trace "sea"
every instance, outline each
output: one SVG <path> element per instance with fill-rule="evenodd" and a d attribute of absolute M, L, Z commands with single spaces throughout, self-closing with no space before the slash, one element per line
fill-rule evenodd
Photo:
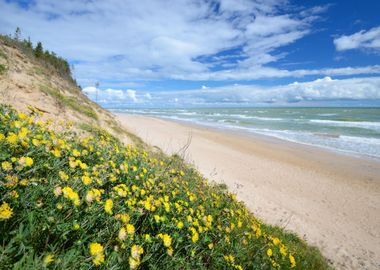
<path fill-rule="evenodd" d="M 152 116 L 180 121 L 183 121 L 205 126 L 265 135 L 293 142 L 327 148 L 334 151 L 343 152 L 351 155 L 368 157 L 380 160 L 380 108 L 327 108 L 322 108 L 191 108 L 181 109 L 177 108 L 173 109 L 115 109 L 112 111 L 133 114 Z"/>

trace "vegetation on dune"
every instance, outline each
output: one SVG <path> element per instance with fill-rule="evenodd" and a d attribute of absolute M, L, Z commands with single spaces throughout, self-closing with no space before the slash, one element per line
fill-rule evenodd
<path fill-rule="evenodd" d="M 4 74 L 6 72 L 7 68 L 5 65 L 1 64 L 0 65 L 0 75 Z"/>
<path fill-rule="evenodd" d="M 234 196 L 221 186 L 209 184 L 197 171 L 186 165 L 176 156 L 170 157 L 146 152 L 130 145 L 125 146 L 104 131 L 92 127 L 93 135 L 83 138 L 70 131 L 60 133 L 53 131 L 53 123 L 44 123 L 39 120 L 39 112 L 33 109 L 31 115 L 19 114 L 9 107 L 0 106 L 0 264 L 3 269 L 88 269 L 97 267 L 103 269 L 174 269 L 326 269 L 327 265 L 317 250 L 309 247 L 299 238 L 280 229 L 261 224 Z"/>
<path fill-rule="evenodd" d="M 40 90 L 44 93 L 53 97 L 60 106 L 61 107 L 66 108 L 64 107 L 69 108 L 86 116 L 96 120 L 98 119 L 98 117 L 94 109 L 88 104 L 86 104 L 83 100 L 80 105 L 77 97 L 72 96 L 68 96 L 61 94 L 59 90 L 57 89 L 52 88 L 45 85 L 40 86 Z"/>
<path fill-rule="evenodd" d="M 17 48 L 21 51 L 41 64 L 46 67 L 50 70 L 56 71 L 59 75 L 68 80 L 76 84 L 75 80 L 72 77 L 72 71 L 68 62 L 68 61 L 57 55 L 53 52 L 49 52 L 48 50 L 44 50 L 41 42 L 38 42 L 34 48 L 30 38 L 21 40 L 21 32 L 20 28 L 17 28 L 13 36 L 9 35 L 0 35 L 0 39 L 5 45 Z"/>

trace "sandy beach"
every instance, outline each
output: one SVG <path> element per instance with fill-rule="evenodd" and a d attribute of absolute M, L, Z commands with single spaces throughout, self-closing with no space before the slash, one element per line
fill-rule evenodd
<path fill-rule="evenodd" d="M 318 247 L 337 269 L 380 269 L 380 162 L 343 155 L 317 148 L 260 136 L 240 134 L 149 117 L 124 114 L 117 114 L 119 120 L 123 125 L 150 145 L 158 147 L 168 154 L 178 153 L 183 154 L 187 162 L 192 164 L 211 181 L 226 184 L 253 213 L 267 223 L 280 226 L 301 236 L 309 243 Z M 189 142 L 185 152 L 183 148 Z"/>

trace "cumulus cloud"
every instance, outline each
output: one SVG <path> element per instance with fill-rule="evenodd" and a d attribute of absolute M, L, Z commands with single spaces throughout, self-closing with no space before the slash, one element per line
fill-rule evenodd
<path fill-rule="evenodd" d="M 129 89 L 125 90 L 113 89 L 108 89 L 102 90 L 95 87 L 87 87 L 83 89 L 83 91 L 87 96 L 93 100 L 103 104 L 105 104 L 117 102 L 128 102 L 137 103 L 138 101 L 136 94 L 136 90 Z"/>
<path fill-rule="evenodd" d="M 111 0 L 77 1 L 72 0 L 64 1 L 34 0 L 26 6 L 10 1 L 0 0 L 0 32 L 7 33 L 13 32 L 16 26 L 20 26 L 25 36 L 31 36 L 34 41 L 42 41 L 48 49 L 52 50 L 74 62 L 76 66 L 75 72 L 79 82 L 87 85 L 94 80 L 107 81 L 123 81 L 169 79 L 197 80 L 199 78 L 209 78 L 215 80 L 224 80 L 234 77 L 248 80 L 258 78 L 293 76 L 294 72 L 273 68 L 269 69 L 266 65 L 275 62 L 284 57 L 285 53 L 278 53 L 278 49 L 295 42 L 311 32 L 313 23 L 322 12 L 326 11 L 327 6 L 319 6 L 305 10 L 287 8 L 288 0 L 257 1 L 241 0 L 195 1 L 186 0 L 172 1 L 165 0 L 153 1 L 144 0 L 138 1 Z"/>
<path fill-rule="evenodd" d="M 137 102 L 138 101 L 136 96 L 136 92 L 137 91 L 128 89 L 126 92 L 126 94 L 133 102 Z"/>
<path fill-rule="evenodd" d="M 375 51 L 380 52 L 380 26 L 371 29 L 367 31 L 366 30 L 362 30 L 358 32 L 351 35 L 344 35 L 338 38 L 334 38 L 334 43 L 337 50 L 340 51 L 356 49 L 370 49 Z"/>
<path fill-rule="evenodd" d="M 254 106 L 259 105 L 283 105 L 301 103 L 307 104 L 307 102 L 320 101 L 353 100 L 380 100 L 380 77 L 350 78 L 352 79 L 334 79 L 329 76 L 322 78 L 307 82 L 295 82 L 285 85 L 266 87 L 251 85 L 240 85 L 236 84 L 228 86 L 203 88 L 183 91 L 166 91 L 156 92 L 149 94 L 150 98 L 147 98 L 147 93 L 139 93 L 139 106 L 145 106 L 161 107 L 164 106 L 190 106 L 229 105 L 233 104 L 248 105 Z M 104 104 L 109 107 L 122 107 L 129 104 L 127 100 L 118 100 L 117 102 Z"/>

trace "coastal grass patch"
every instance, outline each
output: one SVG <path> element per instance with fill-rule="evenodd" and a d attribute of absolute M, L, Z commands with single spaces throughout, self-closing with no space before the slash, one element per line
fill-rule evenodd
<path fill-rule="evenodd" d="M 65 127 L 63 132 L 55 132 L 50 123 L 42 122 L 36 112 L 31 116 L 19 113 L 6 106 L 0 106 L 0 265 L 5 269 L 202 269 L 327 269 L 327 263 L 317 250 L 308 246 L 296 236 L 285 232 L 279 228 L 265 225 L 253 216 L 241 202 L 237 201 L 235 196 L 222 186 L 212 185 L 192 167 L 185 164 L 179 156 L 156 155 L 141 148 L 123 144 L 102 129 L 86 126 L 93 134 L 83 138 Z"/>
<path fill-rule="evenodd" d="M 2 58 L 6 60 L 8 59 L 7 55 L 0 47 L 0 58 Z"/>
<path fill-rule="evenodd" d="M 46 94 L 51 96 L 56 99 L 57 102 L 63 107 L 67 107 L 77 112 L 95 120 L 98 120 L 98 116 L 94 109 L 87 103 L 86 102 L 82 102 L 80 103 L 77 97 L 67 96 L 64 95 L 60 93 L 58 89 L 54 89 L 50 87 L 45 85 L 41 85 L 40 90 Z"/>
<path fill-rule="evenodd" d="M 2 64 L 0 64 L 0 75 L 1 75 L 5 74 L 7 70 L 7 66 L 6 66 Z"/>
<path fill-rule="evenodd" d="M 147 146 L 140 137 L 139 137 L 134 134 L 123 128 L 113 119 L 109 120 L 106 120 L 107 125 L 118 134 L 124 135 L 131 139 L 136 146 L 137 147 L 141 147 L 146 148 Z"/>

